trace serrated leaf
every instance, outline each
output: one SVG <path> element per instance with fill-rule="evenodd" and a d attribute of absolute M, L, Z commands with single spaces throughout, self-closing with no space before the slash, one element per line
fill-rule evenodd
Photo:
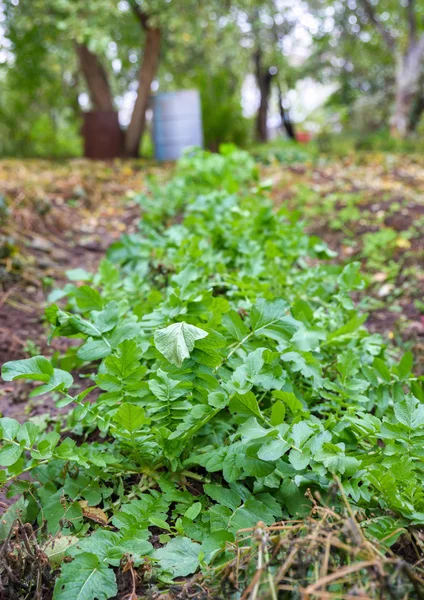
<path fill-rule="evenodd" d="M 140 429 L 141 426 L 149 422 L 149 419 L 146 418 L 144 409 L 134 404 L 125 401 L 118 409 L 114 417 L 114 421 L 129 432 L 132 433 Z"/>
<path fill-rule="evenodd" d="M 361 262 L 351 262 L 343 268 L 342 272 L 338 278 L 338 282 L 341 288 L 346 291 L 350 291 L 354 289 L 362 289 L 364 286 L 364 282 L 360 274 Z"/>
<path fill-rule="evenodd" d="M 303 324 L 295 333 L 290 340 L 293 344 L 298 350 L 307 352 L 316 350 L 319 346 L 320 341 L 326 338 L 325 332 L 320 330 L 311 328 L 307 329 Z"/>
<path fill-rule="evenodd" d="M 239 315 L 235 310 L 231 310 L 223 316 L 222 323 L 225 328 L 229 333 L 231 337 L 239 341 L 243 340 L 247 336 L 249 331 Z"/>
<path fill-rule="evenodd" d="M 177 366 L 181 366 L 184 360 L 190 357 L 190 353 L 194 347 L 195 341 L 206 337 L 209 333 L 185 322 L 180 322 L 170 325 L 163 329 L 156 330 L 154 336 L 155 345 L 159 352 L 173 364 Z"/>
<path fill-rule="evenodd" d="M 343 377 L 345 379 L 349 378 L 353 376 L 358 372 L 360 365 L 360 361 L 357 355 L 352 349 L 348 349 L 339 356 L 337 368 L 339 372 Z"/>
<path fill-rule="evenodd" d="M 419 403 L 413 396 L 408 396 L 400 402 L 396 402 L 394 406 L 394 412 L 398 421 L 410 429 L 415 430 L 424 425 L 424 404 Z"/>
<path fill-rule="evenodd" d="M 250 319 L 252 330 L 256 332 L 269 326 L 281 320 L 286 314 L 288 309 L 288 303 L 280 299 L 273 302 L 266 301 L 265 299 L 259 299 L 252 308 L 250 314 Z"/>

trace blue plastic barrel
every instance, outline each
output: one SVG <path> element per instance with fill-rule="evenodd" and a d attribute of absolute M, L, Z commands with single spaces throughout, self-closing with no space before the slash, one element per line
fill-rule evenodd
<path fill-rule="evenodd" d="M 203 135 L 200 96 L 198 90 L 185 90 L 158 94 L 153 97 L 153 137 L 156 159 L 163 161 L 178 159 L 186 148 L 193 146 L 203 147 Z"/>

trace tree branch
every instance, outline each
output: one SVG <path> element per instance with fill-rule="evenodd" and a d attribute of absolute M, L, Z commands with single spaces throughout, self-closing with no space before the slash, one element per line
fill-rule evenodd
<path fill-rule="evenodd" d="M 415 0 L 408 0 L 407 9 L 407 13 L 409 33 L 410 42 L 414 42 L 416 39 L 417 31 L 417 27 L 415 7 Z"/>
<path fill-rule="evenodd" d="M 75 46 L 81 69 L 85 79 L 90 96 L 91 102 L 96 110 L 107 111 L 114 111 L 114 106 L 113 97 L 107 75 L 107 73 L 96 54 L 90 51 L 86 44 L 80 44 L 76 43 Z"/>
<path fill-rule="evenodd" d="M 369 0 L 360 0 L 360 4 L 361 4 L 366 14 L 370 21 L 382 36 L 386 44 L 392 52 L 395 50 L 395 39 L 387 28 L 383 24 L 375 12 L 374 7 Z"/>
<path fill-rule="evenodd" d="M 147 14 L 143 11 L 142 10 L 136 0 L 132 0 L 134 1 L 130 1 L 130 5 L 133 12 L 133 13 L 140 22 L 144 30 L 148 31 L 149 27 L 149 26 L 148 22 L 149 18 Z"/>
<path fill-rule="evenodd" d="M 422 56 L 424 55 L 424 33 L 422 33 L 417 43 L 417 47 L 419 55 Z"/>

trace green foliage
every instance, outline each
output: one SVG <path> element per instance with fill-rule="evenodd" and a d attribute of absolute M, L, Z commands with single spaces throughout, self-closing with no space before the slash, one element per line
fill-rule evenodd
<path fill-rule="evenodd" d="M 215 73 L 205 72 L 199 72 L 193 82 L 200 92 L 202 109 L 202 118 L 205 147 L 216 151 L 222 143 L 233 143 L 239 146 L 245 146 L 249 138 L 250 122 L 243 116 L 241 102 L 241 92 L 238 86 L 234 89 L 235 76 L 229 73 L 227 67 Z"/>
<path fill-rule="evenodd" d="M 53 328 L 52 335 L 81 339 L 75 355 L 89 366 L 93 386 L 78 393 L 72 377 L 40 356 L 4 364 L 3 377 L 8 381 L 24 378 L 41 383 L 35 393 L 54 392 L 59 407 L 70 406 L 62 427 L 47 432 L 31 421 L 22 425 L 12 419 L 0 418 L 2 481 L 10 483 L 10 494 L 23 493 L 28 521 L 44 524 L 51 535 L 76 536 L 80 540 L 64 552 L 74 560 L 64 563 L 54 596 L 69 600 L 113 597 L 116 592 L 114 570 L 126 553 L 139 566 L 146 558 L 163 577 L 185 576 L 208 564 L 226 562 L 226 546 L 240 529 L 308 513 L 310 505 L 306 489 L 330 495 L 332 506 L 343 505 L 343 497 L 333 497 L 336 477 L 353 507 L 375 516 L 397 515 L 414 524 L 424 524 L 424 497 L 421 491 L 424 393 L 421 379 L 412 374 L 412 355 L 407 353 L 398 365 L 391 360 L 381 338 L 362 327 L 366 317 L 357 311 L 349 295 L 363 286 L 357 262 L 342 268 L 325 261 L 333 255 L 322 241 L 306 235 L 296 217 L 282 208 L 275 213 L 251 156 L 225 145 L 220 156 L 198 151 L 184 157 L 172 182 L 138 198 L 144 214 L 137 231 L 114 244 L 87 286 L 69 282 L 62 294 L 67 306 L 50 306 L 45 313 Z M 159 528 L 161 548 L 151 546 L 152 527 Z M 31 480 L 19 477 L 31 471 Z M 191 482 L 204 484 L 199 491 Z"/>

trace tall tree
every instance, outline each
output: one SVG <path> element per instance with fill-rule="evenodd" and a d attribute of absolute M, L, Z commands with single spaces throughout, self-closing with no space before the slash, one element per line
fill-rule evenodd
<path fill-rule="evenodd" d="M 315 17 L 323 23 L 332 22 L 325 36 L 317 36 L 327 40 L 326 52 L 333 64 L 340 61 L 349 68 L 343 72 L 344 84 L 350 79 L 349 86 L 356 79 L 355 85 L 358 89 L 363 88 L 364 94 L 375 88 L 376 82 L 382 84 L 389 102 L 393 101 L 390 125 L 392 134 L 398 137 L 406 137 L 411 130 L 413 111 L 424 64 L 424 4 L 415 0 L 350 0 L 346 2 L 337 2 L 333 0 L 309 0 L 309 6 Z M 387 78 L 387 66 L 391 71 Z M 390 78 L 394 84 L 392 89 Z"/>
<path fill-rule="evenodd" d="M 30 48 L 28 42 L 41 45 L 46 51 L 60 55 L 62 62 L 62 80 L 64 84 L 77 80 L 81 91 L 82 82 L 89 97 L 92 110 L 100 112 L 116 111 L 119 102 L 130 86 L 135 98 L 134 108 L 128 125 L 124 132 L 122 154 L 128 156 L 137 156 L 141 138 L 145 128 L 145 118 L 150 96 L 151 85 L 159 70 L 161 53 L 178 43 L 181 36 L 200 26 L 192 16 L 208 18 L 208 2 L 200 0 L 185 0 L 185 11 L 181 11 L 175 2 L 164 0 L 93 0 L 88 3 L 82 0 L 50 0 L 47 11 L 45 0 L 20 0 L 18 7 L 15 0 L 4 0 L 5 12 L 5 34 L 12 43 L 11 51 L 17 59 L 11 67 L 26 73 L 26 61 L 18 58 L 33 53 L 34 57 L 31 61 L 33 68 L 32 80 L 37 78 L 42 79 L 43 65 L 34 59 L 42 54 L 36 47 Z M 20 79 L 25 88 L 27 76 Z"/>
<path fill-rule="evenodd" d="M 285 53 L 284 42 L 297 24 L 297 18 L 293 3 L 288 0 L 265 0 L 258 2 L 246 0 L 242 12 L 249 28 L 246 35 L 252 49 L 253 69 L 259 94 L 259 104 L 257 113 L 255 130 L 257 141 L 266 142 L 268 138 L 268 116 L 273 82 L 287 80 L 288 74 L 292 75 L 293 70 Z"/>
<path fill-rule="evenodd" d="M 404 14 L 398 14 L 399 8 L 394 5 L 386 6 L 392 13 L 388 13 L 392 18 L 393 30 L 386 26 L 381 13 L 376 11 L 384 3 L 378 3 L 376 7 L 370 0 L 359 0 L 368 20 L 381 36 L 388 50 L 392 55 L 396 65 L 396 89 L 394 110 L 391 122 L 392 133 L 397 136 L 404 137 L 410 132 L 410 119 L 415 97 L 417 93 L 424 56 L 424 32 L 418 33 L 418 12 L 415 0 L 406 0 L 404 8 L 400 2 L 397 3 Z"/>
<path fill-rule="evenodd" d="M 146 117 L 146 112 L 149 100 L 151 86 L 158 69 L 160 53 L 161 34 L 161 30 L 159 26 L 151 23 L 151 17 L 145 13 L 139 4 L 133 3 L 132 8 L 145 33 L 145 41 L 142 60 L 138 77 L 138 89 L 131 120 L 128 127 L 125 138 L 125 154 L 128 156 L 137 156 L 140 143 L 145 127 Z"/>

